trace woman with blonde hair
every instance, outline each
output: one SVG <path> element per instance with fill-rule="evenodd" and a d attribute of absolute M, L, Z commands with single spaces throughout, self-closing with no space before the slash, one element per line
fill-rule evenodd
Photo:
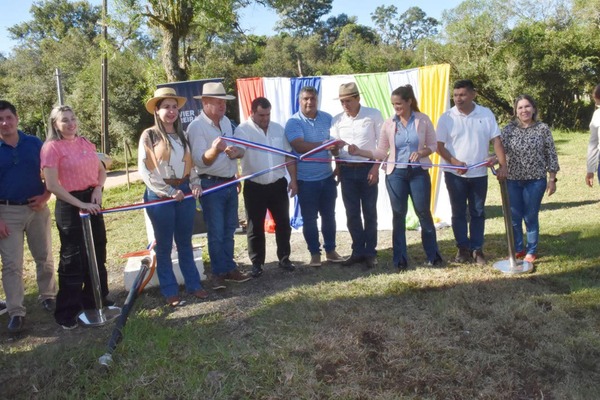
<path fill-rule="evenodd" d="M 160 290 L 168 305 L 175 307 L 184 304 L 179 295 L 179 288 L 173 269 L 171 254 L 174 239 L 177 249 L 179 266 L 185 282 L 186 291 L 199 299 L 208 299 L 208 293 L 202 288 L 200 276 L 194 260 L 192 238 L 196 199 L 202 194 L 200 180 L 194 168 L 189 143 L 183 132 L 178 110 L 186 103 L 185 97 L 177 96 L 174 89 L 166 87 L 156 90 L 153 97 L 146 102 L 146 110 L 154 116 L 154 125 L 143 132 L 140 138 L 138 152 L 138 169 L 147 188 L 144 195 L 145 202 L 163 199 L 174 199 L 178 201 L 147 208 L 147 213 L 152 225 L 156 242 L 155 249 Z M 191 193 L 194 198 L 184 198 Z"/>
<path fill-rule="evenodd" d="M 81 218 L 79 214 L 81 210 L 89 212 L 100 281 L 100 288 L 104 306 L 113 305 L 106 298 L 109 292 L 107 283 L 106 258 L 106 231 L 101 209 L 103 185 L 106 179 L 106 170 L 97 155 L 95 145 L 79 134 L 77 119 L 72 109 L 68 106 L 58 106 L 53 109 L 50 114 L 46 141 L 41 149 L 41 165 L 48 190 L 56 196 L 55 217 L 61 245 L 58 271 L 59 281 L 59 288 L 56 300 L 55 321 L 68 331 L 77 327 L 77 316 L 82 309 L 92 309 L 96 307 L 91 280 Z"/>

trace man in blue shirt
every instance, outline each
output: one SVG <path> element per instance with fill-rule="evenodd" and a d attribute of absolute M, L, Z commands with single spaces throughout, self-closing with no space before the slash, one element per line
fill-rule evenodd
<path fill-rule="evenodd" d="M 321 216 L 321 230 L 324 242 L 323 246 L 326 253 L 326 259 L 331 262 L 339 263 L 345 260 L 335 251 L 336 243 L 335 205 L 337 194 L 337 190 L 332 168 L 330 162 L 320 162 L 300 161 L 297 168 L 298 195 L 303 221 L 303 233 L 309 251 L 311 255 L 309 266 L 317 267 L 321 266 L 321 255 L 317 217 Z M 318 110 L 318 92 L 314 87 L 306 86 L 300 90 L 299 98 L 300 110 L 287 121 L 285 128 L 286 135 L 294 151 L 298 154 L 303 154 L 315 149 L 330 139 L 330 129 L 333 117 L 327 113 Z M 322 150 L 310 156 L 319 159 L 332 159 L 328 150 Z M 339 149 L 336 147 L 331 149 L 336 155 Z"/>
<path fill-rule="evenodd" d="M 19 118 L 15 108 L 10 102 L 0 100 L 0 258 L 2 262 L 2 282 L 6 297 L 6 307 L 10 317 L 8 329 L 11 334 L 23 331 L 25 319 L 23 269 L 24 236 L 27 236 L 28 245 L 36 264 L 38 288 L 43 307 L 48 311 L 54 311 L 56 291 L 53 260 L 51 250 L 51 224 L 50 213 L 47 203 L 50 197 L 41 178 L 40 161 L 41 140 L 35 136 L 27 135 L 17 129 Z"/>

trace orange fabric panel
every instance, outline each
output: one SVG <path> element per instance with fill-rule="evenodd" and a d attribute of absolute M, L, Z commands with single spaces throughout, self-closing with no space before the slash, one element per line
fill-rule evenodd
<path fill-rule="evenodd" d="M 260 97 L 264 97 L 264 87 L 262 78 L 245 78 L 237 80 L 238 97 L 240 106 L 240 110 L 242 111 L 244 121 L 248 119 L 251 113 L 251 103 L 255 98 Z"/>

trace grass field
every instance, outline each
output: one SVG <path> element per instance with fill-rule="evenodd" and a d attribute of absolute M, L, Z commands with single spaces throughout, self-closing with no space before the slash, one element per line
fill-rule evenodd
<path fill-rule="evenodd" d="M 190 300 L 187 306 L 172 310 L 165 306 L 156 288 L 143 292 L 128 322 L 124 339 L 114 354 L 114 363 L 108 372 L 96 362 L 105 351 L 112 326 L 64 332 L 39 308 L 32 262 L 28 259 L 27 282 L 28 332 L 14 339 L 6 333 L 7 318 L 2 316 L 0 332 L 0 398 L 15 399 L 463 399 L 600 399 L 600 226 L 598 222 L 600 189 L 584 186 L 587 133 L 554 132 L 561 166 L 556 195 L 544 198 L 540 217 L 541 233 L 539 259 L 532 274 L 508 277 L 495 271 L 490 264 L 508 256 L 498 183 L 491 177 L 487 206 L 486 253 L 491 262 L 486 267 L 448 263 L 442 268 L 428 268 L 419 264 L 425 261 L 418 232 L 407 233 L 413 267 L 401 276 L 391 267 L 391 232 L 381 232 L 379 243 L 379 266 L 373 271 L 327 265 L 317 270 L 302 266 L 290 275 L 269 264 L 263 277 L 218 293 L 212 292 L 209 302 Z M 111 296 L 121 305 L 126 295 L 122 281 L 122 254 L 145 247 L 145 233 L 141 212 L 107 215 Z M 139 200 L 143 186 L 134 184 L 130 191 L 118 187 L 106 193 L 106 207 Z M 455 253 L 452 233 L 448 227 L 437 232 L 443 257 L 449 261 Z M 307 258 L 302 236 L 293 234 L 293 261 Z M 236 258 L 247 263 L 244 235 L 236 235 Z M 340 231 L 338 238 L 340 254 L 349 254 L 349 235 Z M 269 237 L 271 260 L 275 241 Z"/>

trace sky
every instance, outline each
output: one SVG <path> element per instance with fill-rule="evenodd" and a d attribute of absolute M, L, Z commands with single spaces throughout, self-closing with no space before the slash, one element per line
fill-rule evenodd
<path fill-rule="evenodd" d="M 383 5 L 387 6 L 395 4 L 400 14 L 411 7 L 416 5 L 423 9 L 428 16 L 440 19 L 444 10 L 454 8 L 460 4 L 462 0 L 409 0 L 404 2 L 376 0 L 372 2 L 367 0 L 334 0 L 330 16 L 344 13 L 350 16 L 358 16 L 358 23 L 363 25 L 372 26 L 370 15 L 378 6 Z M 29 12 L 33 0 L 0 0 L 0 4 L 3 11 L 0 15 L 0 53 L 8 54 L 16 43 L 10 40 L 7 28 L 17 24 L 31 19 Z M 242 10 L 240 24 L 243 29 L 258 35 L 268 35 L 273 34 L 273 29 L 278 19 L 276 14 L 259 5 L 254 4 Z M 94 5 L 101 5 L 103 0 L 87 0 Z M 112 0 L 108 0 L 109 14 Z"/>

